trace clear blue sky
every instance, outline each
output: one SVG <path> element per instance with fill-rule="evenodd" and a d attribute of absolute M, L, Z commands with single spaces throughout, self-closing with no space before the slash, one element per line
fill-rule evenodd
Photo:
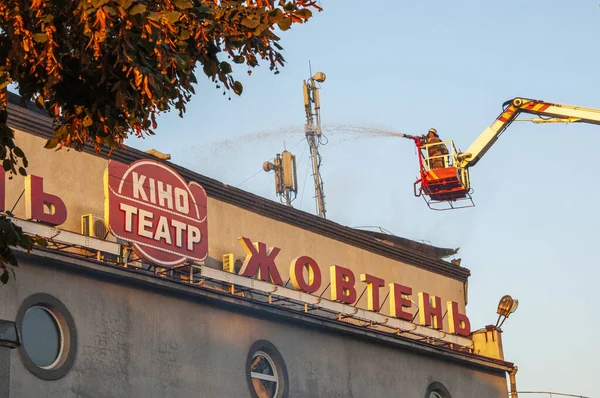
<path fill-rule="evenodd" d="M 158 136 L 142 140 L 129 140 L 129 145 L 143 149 L 156 148 L 173 155 L 173 161 L 221 181 L 274 200 L 273 176 L 260 171 L 262 162 L 303 139 L 304 114 L 301 89 L 302 80 L 308 78 L 308 61 L 328 75 L 321 92 L 323 125 L 330 142 L 323 149 L 323 173 L 329 218 L 347 226 L 381 226 L 400 236 L 430 242 L 441 247 L 461 247 L 462 265 L 472 270 L 468 311 L 474 329 L 495 322 L 497 301 L 507 293 L 520 300 L 520 307 L 503 326 L 506 359 L 519 365 L 518 390 L 547 390 L 600 397 L 597 332 L 600 328 L 597 306 L 600 300 L 597 248 L 600 215 L 598 175 L 600 171 L 600 127 L 589 125 L 536 125 L 524 122 L 514 123 L 471 173 L 477 207 L 453 212 L 433 212 L 411 192 L 418 162 L 411 141 L 394 138 L 375 138 L 348 133 L 341 125 L 352 125 L 354 130 L 377 128 L 415 134 L 436 126 L 443 139 L 453 139 L 463 150 L 498 116 L 503 102 L 516 96 L 600 108 L 600 9 L 598 1 L 518 0 L 496 1 L 340 1 L 322 0 L 323 11 L 305 26 L 297 26 L 281 35 L 288 64 L 276 77 L 265 66 L 248 77 L 243 68 L 238 75 L 245 87 L 243 96 L 229 101 L 210 82 L 202 80 L 183 120 L 171 113 L 159 119 Z M 314 213 L 313 189 L 309 177 L 294 206 Z M 301 190 L 309 161 L 304 141 L 291 149 L 297 156 Z"/>

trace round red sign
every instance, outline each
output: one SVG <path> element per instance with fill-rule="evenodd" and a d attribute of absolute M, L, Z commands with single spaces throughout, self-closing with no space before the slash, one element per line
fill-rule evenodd
<path fill-rule="evenodd" d="M 107 201 L 106 210 L 109 229 L 117 238 L 130 242 L 138 255 L 146 261 L 164 267 L 170 268 L 188 261 L 203 261 L 208 255 L 207 230 L 207 197 L 203 187 L 194 182 L 187 184 L 179 174 L 164 164 L 150 160 L 139 160 L 128 166 L 118 162 L 110 161 L 106 179 Z"/>

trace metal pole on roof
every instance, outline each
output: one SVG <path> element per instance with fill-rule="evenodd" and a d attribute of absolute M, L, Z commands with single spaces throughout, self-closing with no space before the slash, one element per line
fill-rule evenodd
<path fill-rule="evenodd" d="M 312 170 L 314 182 L 316 204 L 318 217 L 326 218 L 325 197 L 322 177 L 320 172 L 320 168 L 322 159 L 318 149 L 320 145 L 327 143 L 322 140 L 322 135 L 320 123 L 320 106 L 319 89 L 316 83 L 325 82 L 326 76 L 323 72 L 318 72 L 303 84 L 304 100 L 307 121 L 305 127 L 305 135 L 309 146 L 312 163 Z"/>

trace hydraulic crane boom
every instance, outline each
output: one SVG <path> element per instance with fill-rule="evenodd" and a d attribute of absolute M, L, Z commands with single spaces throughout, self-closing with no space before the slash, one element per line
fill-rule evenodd
<path fill-rule="evenodd" d="M 586 123 L 600 125 L 600 109 L 595 109 L 569 105 L 551 103 L 542 101 L 522 98 L 515 98 L 503 104 L 503 111 L 490 126 L 486 128 L 465 152 L 457 151 L 452 140 L 441 142 L 437 141 L 431 142 L 424 137 L 404 136 L 413 140 L 418 148 L 420 174 L 414 185 L 415 196 L 422 196 L 430 208 L 437 210 L 444 210 L 465 207 L 470 207 L 474 205 L 471 196 L 472 191 L 469 174 L 469 168 L 475 165 L 492 146 L 511 123 L 522 113 L 535 115 L 541 117 L 530 121 L 537 123 Z"/>
<path fill-rule="evenodd" d="M 487 127 L 465 152 L 458 155 L 459 165 L 461 167 L 467 168 L 475 165 L 491 147 L 511 123 L 522 113 L 537 115 L 543 117 L 547 117 L 550 119 L 541 119 L 536 122 L 574 123 L 576 122 L 596 124 L 600 125 L 600 110 L 596 109 L 569 105 L 558 104 L 535 100 L 522 98 L 515 98 L 504 103 L 503 107 L 503 111 L 491 126 Z"/>

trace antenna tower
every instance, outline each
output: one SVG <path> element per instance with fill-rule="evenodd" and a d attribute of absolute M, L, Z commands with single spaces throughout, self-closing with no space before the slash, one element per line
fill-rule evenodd
<path fill-rule="evenodd" d="M 263 162 L 263 170 L 267 172 L 274 171 L 276 193 L 280 198 L 281 202 L 285 203 L 286 205 L 291 206 L 292 201 L 297 197 L 297 182 L 296 157 L 286 150 L 284 150 L 281 154 L 277 154 L 273 162 L 267 161 Z"/>
<path fill-rule="evenodd" d="M 318 71 L 315 75 L 303 83 L 304 101 L 307 121 L 305 127 L 305 134 L 310 150 L 312 165 L 312 173 L 314 180 L 315 194 L 317 213 L 319 217 L 326 218 L 325 201 L 325 197 L 322 177 L 320 173 L 320 168 L 322 159 L 318 149 L 320 145 L 325 145 L 328 140 L 323 141 L 324 136 L 322 135 L 320 123 L 320 105 L 319 88 L 316 83 L 321 83 L 325 81 L 326 77 L 325 73 Z"/>

